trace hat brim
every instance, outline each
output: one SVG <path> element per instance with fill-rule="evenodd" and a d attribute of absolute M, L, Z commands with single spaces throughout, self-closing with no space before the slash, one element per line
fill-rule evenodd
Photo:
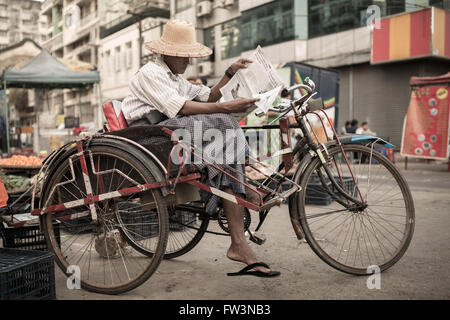
<path fill-rule="evenodd" d="M 204 45 L 197 42 L 193 44 L 185 44 L 187 45 L 170 43 L 160 39 L 158 40 L 154 40 L 149 42 L 144 45 L 147 50 L 164 55 L 182 57 L 197 58 L 204 57 L 208 56 L 212 54 L 212 50 Z"/>

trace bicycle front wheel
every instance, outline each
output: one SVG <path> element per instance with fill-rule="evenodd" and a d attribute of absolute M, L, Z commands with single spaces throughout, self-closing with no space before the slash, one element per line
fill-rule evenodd
<path fill-rule="evenodd" d="M 403 255 L 407 249 L 412 237 L 414 226 L 414 204 L 408 185 L 399 171 L 386 157 L 371 148 L 360 145 L 345 145 L 344 151 L 349 163 L 348 167 L 340 147 L 329 151 L 330 160 L 328 166 L 336 182 L 351 196 L 364 199 L 366 206 L 358 208 L 347 208 L 343 204 L 352 204 L 333 187 L 319 159 L 313 160 L 300 178 L 302 190 L 297 194 L 293 208 L 299 219 L 307 241 L 315 253 L 330 266 L 347 273 L 357 275 L 366 275 L 370 272 L 369 267 L 377 266 L 382 272 L 395 264 Z M 326 189 L 333 191 L 338 198 L 334 198 Z M 352 176 L 352 172 L 356 181 L 355 185 Z"/>

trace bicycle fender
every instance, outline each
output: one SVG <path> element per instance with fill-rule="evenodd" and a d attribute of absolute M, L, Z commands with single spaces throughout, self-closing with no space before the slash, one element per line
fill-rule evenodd
<path fill-rule="evenodd" d="M 148 155 L 149 151 L 145 153 L 141 150 L 132 145 L 126 144 L 126 142 L 114 139 L 107 137 L 99 137 L 92 139 L 90 143 L 94 143 L 98 145 L 101 145 L 120 149 L 125 147 L 129 147 L 134 148 L 136 153 L 140 153 L 142 156 L 142 158 L 149 158 L 149 161 L 145 161 L 144 165 L 151 171 L 155 178 L 156 182 L 160 182 L 165 181 L 165 177 L 163 173 L 165 169 L 161 169 L 159 165 L 154 163 Z M 56 168 L 61 162 L 65 160 L 70 156 L 77 152 L 76 145 L 72 142 L 67 144 L 67 148 L 54 156 L 51 160 L 52 168 L 49 168 L 47 175 L 50 176 L 54 168 Z M 169 194 L 169 191 L 167 187 L 161 187 L 162 194 L 165 196 Z M 85 150 L 89 147 L 85 146 L 88 142 L 87 140 L 83 142 L 83 147 Z"/>
<path fill-rule="evenodd" d="M 375 136 L 372 136 L 355 134 L 353 135 L 347 135 L 340 137 L 339 138 L 342 144 L 346 144 L 365 143 L 376 143 L 382 145 L 387 148 L 394 148 L 396 147 L 383 139 Z M 338 143 L 334 140 L 330 142 L 330 146 L 337 144 Z M 326 143 L 327 147 L 329 146 Z"/>
<path fill-rule="evenodd" d="M 155 159 L 157 157 L 143 147 L 138 147 L 135 145 L 127 144 L 126 141 L 117 140 L 110 136 L 103 136 L 105 137 L 100 137 L 92 141 L 96 143 L 107 146 L 115 147 L 120 149 L 120 145 L 125 145 L 135 149 L 137 152 L 141 152 L 144 158 L 149 158 L 149 161 L 145 161 L 144 165 L 148 167 L 154 176 L 156 182 L 162 182 L 166 180 L 166 179 L 163 173 L 166 170 L 160 165 L 155 163 L 152 158 L 148 157 L 149 154 L 152 154 Z M 164 197 L 168 195 L 169 191 L 167 187 L 161 187 L 161 191 Z"/>
<path fill-rule="evenodd" d="M 298 217 L 295 213 L 297 209 L 296 210 L 295 198 L 298 192 L 292 194 L 288 199 L 288 204 L 290 219 L 293 228 L 298 240 L 301 240 L 305 238 L 304 233 L 300 224 Z M 300 179 L 303 173 L 306 168 L 311 162 L 313 160 L 313 156 L 309 152 L 305 152 L 303 157 L 294 174 L 292 180 L 298 184 L 300 183 Z"/>

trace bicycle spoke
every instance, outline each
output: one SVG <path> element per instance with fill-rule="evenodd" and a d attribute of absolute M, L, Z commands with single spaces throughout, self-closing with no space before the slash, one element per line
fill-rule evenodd
<path fill-rule="evenodd" d="M 322 164 L 316 160 L 316 169 L 306 170 L 309 178 L 307 185 L 303 186 L 303 199 L 301 203 L 304 213 L 299 216 L 307 237 L 311 241 L 320 257 L 339 269 L 346 268 L 352 268 L 351 272 L 365 273 L 367 266 L 375 264 L 381 266 L 385 264 L 395 257 L 404 243 L 406 235 L 409 229 L 408 218 L 410 210 L 406 201 L 404 189 L 400 188 L 402 181 L 398 180 L 386 164 L 386 160 L 370 148 L 355 146 L 345 146 L 350 169 L 345 162 L 343 154 L 337 149 L 331 154 L 332 159 L 329 163 L 329 167 L 336 183 L 348 194 L 353 197 L 360 198 L 357 194 L 358 187 L 368 205 L 359 207 L 339 193 L 330 181 L 330 190 L 336 194 L 330 195 L 320 181 L 316 186 L 317 178 L 312 174 L 321 170 Z M 345 208 L 336 201 L 336 197 L 347 203 L 350 208 Z M 321 201 L 325 201 L 325 205 L 313 205 Z M 350 178 L 353 171 L 356 183 Z"/>

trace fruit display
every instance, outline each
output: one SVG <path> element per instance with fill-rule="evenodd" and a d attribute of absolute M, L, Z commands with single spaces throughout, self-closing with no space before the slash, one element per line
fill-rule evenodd
<path fill-rule="evenodd" d="M 10 156 L 12 157 L 4 158 L 0 159 L 0 167 L 39 167 L 42 165 L 42 161 L 40 158 L 33 156 L 15 155 Z"/>

